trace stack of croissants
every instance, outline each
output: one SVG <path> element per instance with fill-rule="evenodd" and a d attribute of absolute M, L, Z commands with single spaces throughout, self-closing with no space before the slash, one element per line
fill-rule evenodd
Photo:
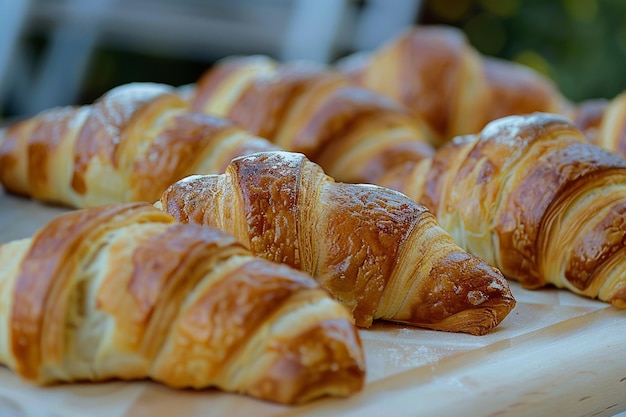
<path fill-rule="evenodd" d="M 605 101 L 569 102 L 546 77 L 520 65 L 480 55 L 457 29 L 444 26 L 416 26 L 369 53 L 353 55 L 330 66 L 301 61 L 282 63 L 265 56 L 232 56 L 215 63 L 194 85 L 179 87 L 150 83 L 133 83 L 114 88 L 90 105 L 54 108 L 6 127 L 0 134 L 0 180 L 5 192 L 75 209 L 57 217 L 30 238 L 0 245 L 0 362 L 24 378 L 44 385 L 56 382 L 149 379 L 180 388 L 216 388 L 284 404 L 304 403 L 323 396 L 348 396 L 361 390 L 365 380 L 365 360 L 359 334 L 379 319 L 432 330 L 484 335 L 497 327 L 516 305 L 507 280 L 512 279 L 530 290 L 552 285 L 626 309 L 626 158 L 626 94 Z"/>

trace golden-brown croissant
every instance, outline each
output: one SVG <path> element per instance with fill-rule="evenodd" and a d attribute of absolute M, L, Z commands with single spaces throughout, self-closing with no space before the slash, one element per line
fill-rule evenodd
<path fill-rule="evenodd" d="M 179 96 L 172 86 L 148 83 L 133 83 L 114 88 L 90 106 L 51 108 L 38 115 L 15 124 L 0 134 L 0 181 L 7 191 L 73 207 L 87 207 L 110 203 L 138 201 L 154 202 L 171 183 L 192 173 L 221 173 L 233 157 L 253 152 L 278 148 L 268 141 L 254 136 L 224 120 L 204 114 L 191 112 L 188 103 Z"/>
<path fill-rule="evenodd" d="M 345 182 L 375 182 L 383 173 L 407 164 L 412 164 L 432 155 L 433 146 L 440 142 L 431 128 L 422 120 L 388 98 L 365 89 L 352 86 L 346 77 L 326 67 L 303 61 L 281 64 L 265 56 L 228 57 L 210 68 L 198 81 L 190 96 L 193 110 L 217 115 L 232 120 L 252 133 L 268 139 L 284 150 L 302 153 L 320 165 L 328 175 Z"/>
<path fill-rule="evenodd" d="M 442 25 L 423 25 L 413 27 L 398 35 L 370 53 L 360 53 L 345 58 L 336 63 L 336 67 L 350 78 L 354 83 L 385 95 L 404 105 L 426 120 L 445 141 L 459 135 L 476 133 L 488 122 L 504 116 L 537 112 L 551 112 L 569 115 L 570 105 L 551 80 L 526 66 L 512 62 L 484 56 L 471 46 L 463 32 L 455 27 Z"/>
<path fill-rule="evenodd" d="M 345 396 L 358 391 L 364 383 L 364 359 L 360 339 L 349 312 L 332 298 L 325 289 L 307 275 L 294 269 L 255 257 L 231 236 L 211 227 L 179 224 L 169 215 L 147 203 L 129 203 L 72 211 L 55 219 L 31 238 L 0 245 L 0 361 L 26 379 L 42 384 L 72 381 L 132 380 L 149 378 L 176 388 L 198 388 L 214 387 L 281 403 L 301 403 L 324 395 Z"/>
<path fill-rule="evenodd" d="M 439 330 L 484 334 L 501 322 L 516 304 L 507 282 L 499 271 L 459 248 L 448 234 L 440 228 L 434 216 L 423 206 L 392 190 L 372 185 L 337 183 L 302 154 L 276 151 L 259 153 L 234 159 L 224 174 L 188 177 L 172 185 L 163 195 L 157 205 L 183 223 L 197 223 L 217 227 L 231 233 L 255 253 L 273 261 L 281 262 L 308 272 L 351 310 L 358 326 L 369 327 L 374 319 L 383 319 Z"/>
<path fill-rule="evenodd" d="M 396 179 L 394 186 L 429 207 L 436 215 L 442 227 L 453 236 L 461 247 L 497 267 L 508 277 L 518 280 L 528 289 L 550 285 L 566 288 L 575 293 L 609 302 L 620 308 L 626 308 L 626 160 L 611 152 L 589 143 L 569 119 L 553 114 L 537 113 L 532 115 L 504 117 L 488 124 L 480 134 L 460 136 L 440 148 L 426 169 L 420 167 L 418 174 L 407 173 L 404 184 Z"/>
<path fill-rule="evenodd" d="M 597 99 L 587 100 L 581 103 L 576 107 L 575 114 L 573 118 L 576 125 L 585 135 L 588 140 L 592 143 L 610 150 L 626 158 L 626 90 L 611 100 L 603 99 Z"/>
<path fill-rule="evenodd" d="M 537 112 L 554 113 L 571 117 L 574 106 L 558 89 L 554 81 L 535 70 L 527 66 L 512 61 L 486 56 L 481 56 L 483 71 L 486 77 L 489 100 L 487 104 L 487 114 L 482 124 L 485 125 L 489 122 L 500 118 L 512 115 L 523 115 Z M 478 133 L 476 132 L 464 132 L 468 133 Z"/>

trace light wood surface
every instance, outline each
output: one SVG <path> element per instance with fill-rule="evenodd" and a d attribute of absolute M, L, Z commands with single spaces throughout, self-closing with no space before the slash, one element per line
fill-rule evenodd
<path fill-rule="evenodd" d="M 6 368 L 0 366 L 0 416 L 55 416 L 127 417 L 266 416 L 475 416 L 612 416 L 626 410 L 626 311 L 620 311 L 606 304 L 588 300 L 557 289 L 527 291 L 512 282 L 512 289 L 518 302 L 513 312 L 490 335 L 476 336 L 438 332 L 379 322 L 372 329 L 360 331 L 366 354 L 368 373 L 366 388 L 360 393 L 347 399 L 323 399 L 304 406 L 288 407 L 263 402 L 242 396 L 214 391 L 177 391 L 148 381 L 61 385 L 44 388 L 35 387 L 21 380 Z M 51 219 L 67 210 L 5 195 L 0 190 L 0 242 L 27 237 Z"/>

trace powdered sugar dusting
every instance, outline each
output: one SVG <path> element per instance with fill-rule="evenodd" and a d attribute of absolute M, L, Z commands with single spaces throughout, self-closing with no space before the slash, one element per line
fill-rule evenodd
<path fill-rule="evenodd" d="M 303 154 L 299 153 L 295 153 L 282 151 L 279 151 L 272 154 L 278 157 L 281 163 L 286 167 L 295 168 L 301 165 L 302 160 L 305 158 Z"/>
<path fill-rule="evenodd" d="M 467 297 L 467 298 L 471 305 L 477 306 L 483 303 L 488 300 L 488 298 L 486 294 L 479 290 L 473 290 L 468 292 Z"/>
<path fill-rule="evenodd" d="M 493 289 L 498 291 L 501 292 L 508 290 L 506 289 L 504 284 L 505 280 L 504 278 L 500 279 L 494 279 L 488 286 L 489 289 Z"/>
<path fill-rule="evenodd" d="M 536 112 L 528 115 L 519 115 L 504 117 L 488 123 L 482 130 L 482 136 L 483 140 L 491 140 L 511 146 L 517 146 L 517 141 L 523 130 L 531 126 L 535 128 L 542 128 L 553 123 L 571 123 L 568 119 L 563 116 L 547 113 Z"/>
<path fill-rule="evenodd" d="M 295 152 L 279 151 L 273 151 L 269 152 L 259 152 L 248 155 L 242 156 L 236 159 L 240 160 L 246 163 L 256 163 L 256 161 L 261 161 L 265 160 L 275 164 L 271 168 L 276 169 L 281 167 L 296 168 L 301 165 L 303 159 L 306 158 L 303 154 Z"/>

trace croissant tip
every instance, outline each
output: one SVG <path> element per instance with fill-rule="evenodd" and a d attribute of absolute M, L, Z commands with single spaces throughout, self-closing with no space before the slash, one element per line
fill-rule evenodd
<path fill-rule="evenodd" d="M 511 297 L 504 297 L 504 298 L 488 300 L 475 308 L 461 311 L 446 318 L 436 323 L 422 325 L 424 327 L 433 330 L 449 332 L 470 334 L 476 336 L 482 336 L 490 333 L 503 322 L 503 321 L 515 307 L 516 303 L 515 299 Z"/>
<path fill-rule="evenodd" d="M 481 304 L 458 311 L 438 320 L 427 321 L 411 319 L 389 318 L 382 318 L 384 320 L 408 325 L 412 327 L 452 333 L 462 333 L 480 336 L 488 334 L 501 324 L 516 306 L 516 300 L 511 296 L 504 295 L 499 298 L 493 298 L 483 302 Z"/>
<path fill-rule="evenodd" d="M 616 297 L 611 300 L 611 304 L 615 307 L 622 310 L 626 309 L 626 296 L 621 296 L 623 297 Z"/>

